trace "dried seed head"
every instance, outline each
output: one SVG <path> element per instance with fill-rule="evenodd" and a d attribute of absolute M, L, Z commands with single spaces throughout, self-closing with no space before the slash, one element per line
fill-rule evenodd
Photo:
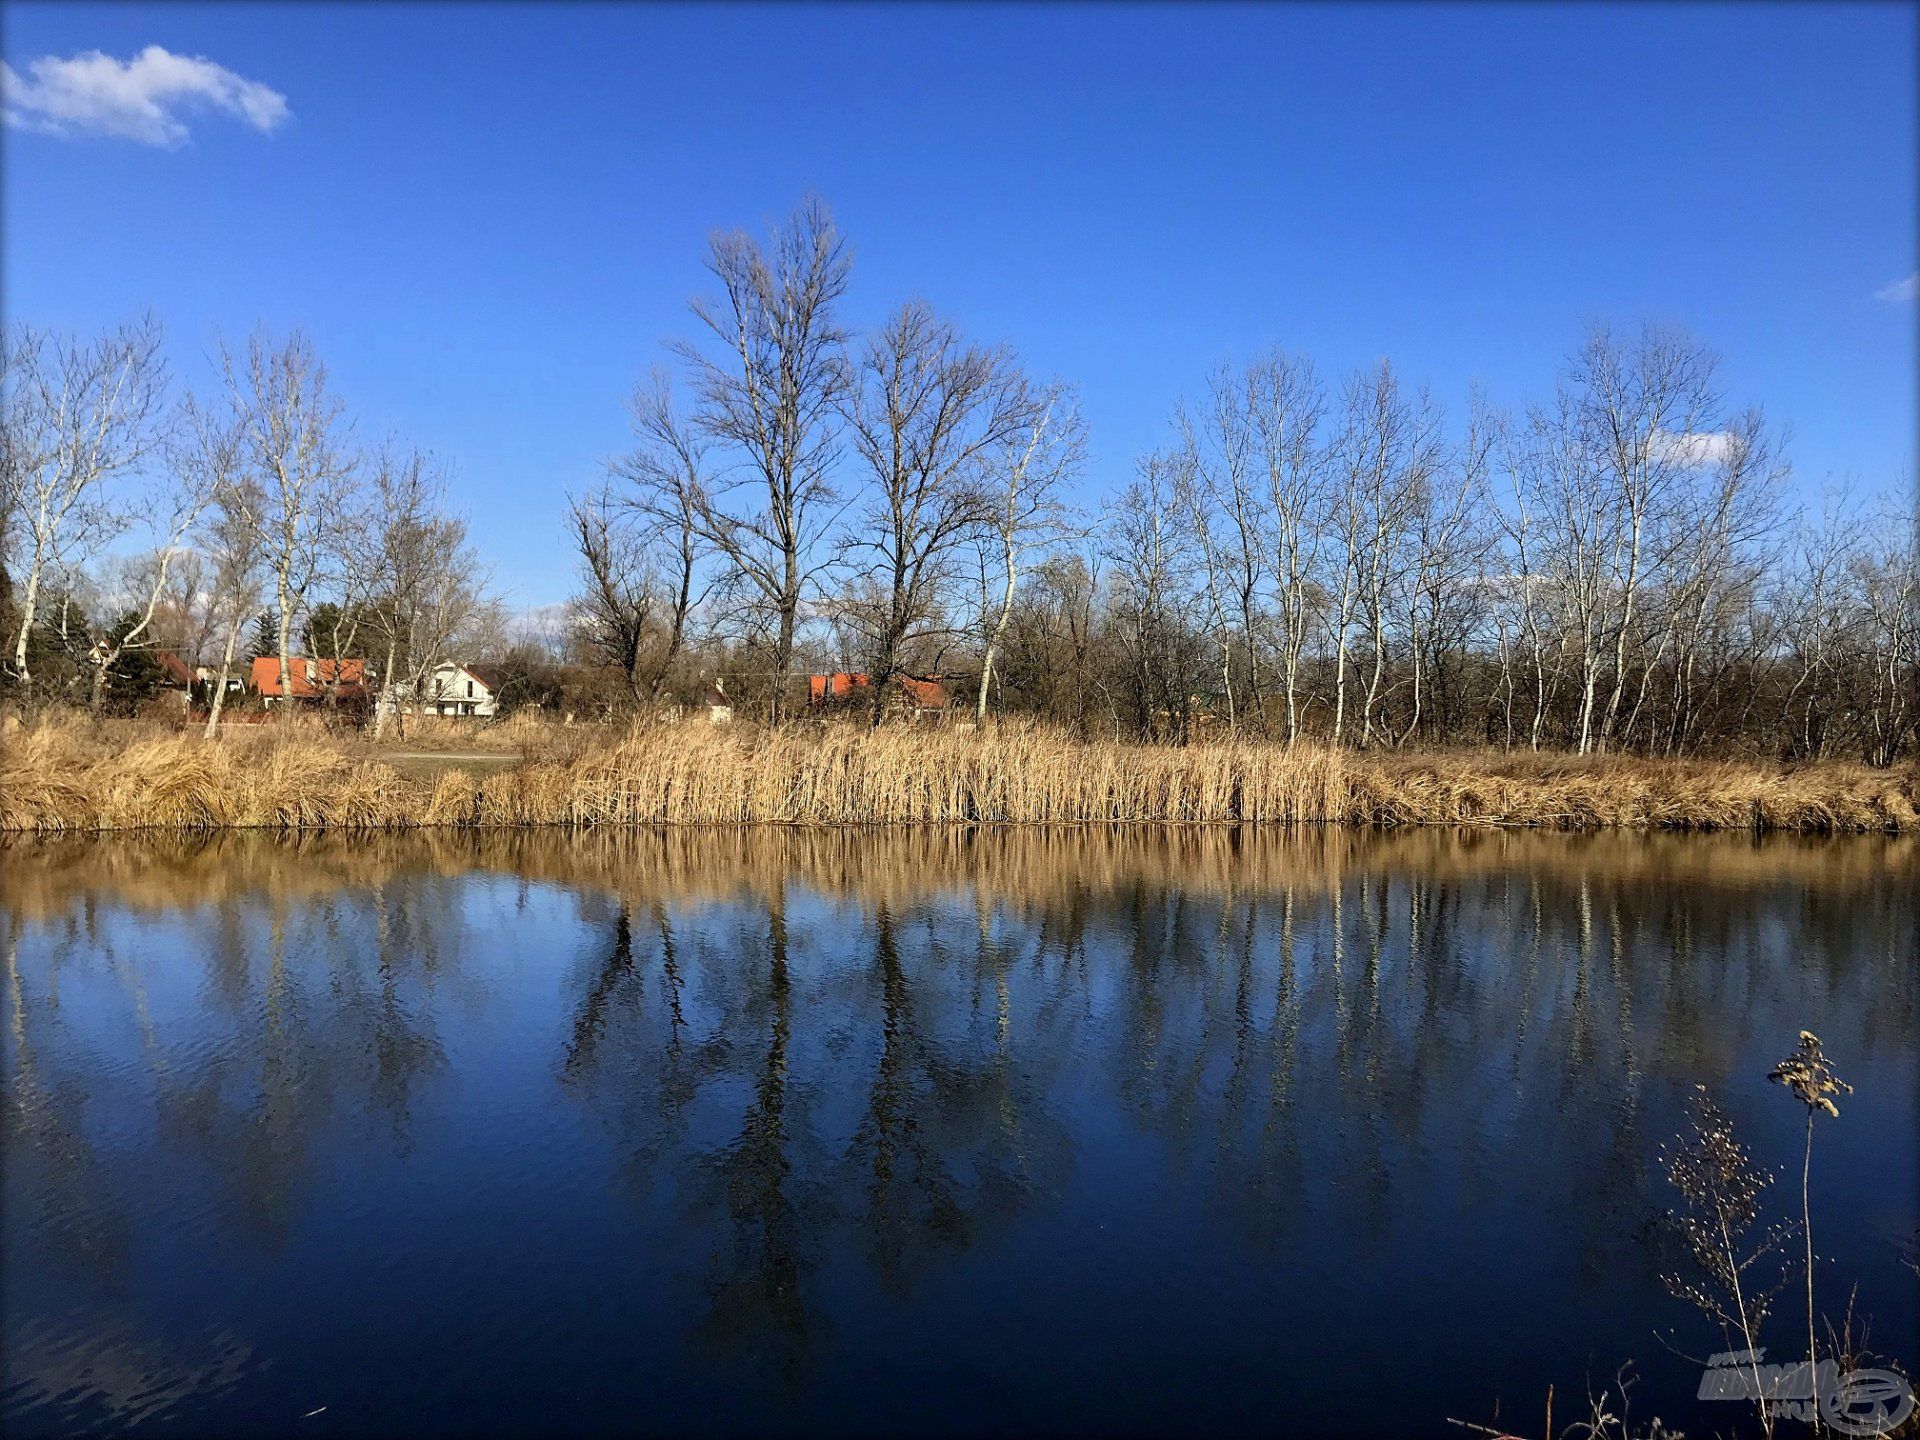
<path fill-rule="evenodd" d="M 1836 1118 L 1839 1112 L 1831 1096 L 1852 1093 L 1853 1087 L 1842 1080 L 1825 1055 L 1818 1037 L 1808 1031 L 1802 1030 L 1795 1051 L 1771 1068 L 1768 1079 L 1785 1085 L 1812 1111 L 1822 1111 Z"/>

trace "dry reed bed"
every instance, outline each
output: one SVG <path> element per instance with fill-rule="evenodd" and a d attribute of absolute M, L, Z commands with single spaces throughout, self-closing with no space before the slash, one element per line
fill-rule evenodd
<path fill-rule="evenodd" d="M 1615 827 L 1827 833 L 1905 833 L 1920 828 L 1920 793 L 1913 770 L 1880 772 L 1838 763 L 1795 769 L 1728 762 L 1677 762 L 1468 753 L 1404 757 L 1252 743 L 1213 743 L 1177 748 L 1079 742 L 1030 726 L 985 732 L 643 725 L 600 747 L 530 747 L 521 763 L 480 776 L 458 769 L 421 781 L 310 733 L 278 736 L 268 727 L 212 742 L 170 733 L 110 745 L 80 725 L 10 726 L 0 743 L 0 830 L 35 833 L 145 829 L 377 830 L 437 826 L 821 825 L 1230 823 L 1431 824 L 1585 829 Z"/>

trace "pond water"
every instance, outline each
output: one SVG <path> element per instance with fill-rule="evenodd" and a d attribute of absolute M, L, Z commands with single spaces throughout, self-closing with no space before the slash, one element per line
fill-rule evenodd
<path fill-rule="evenodd" d="M 1872 1315 L 1872 1349 L 1914 1367 L 1919 1312 L 1908 1254 L 1920 1216 L 1920 850 L 1913 841 L 1155 830 L 1146 832 L 704 832 L 15 843 L 0 853 L 6 967 L 2 1425 L 11 1434 L 112 1430 L 213 1434 L 743 1433 L 1454 1434 L 1449 1416 L 1539 1433 L 1550 1384 L 1559 1427 L 1631 1360 L 1634 1414 L 1725 1435 L 1750 1422 L 1736 1405 L 1693 1399 L 1719 1332 L 1662 1287 L 1673 1258 L 1652 1218 L 1674 1200 L 1660 1161 L 1694 1085 L 1709 1085 L 1758 1159 L 1782 1175 L 1764 1201 L 1777 1219 L 1796 1214 L 1804 1112 L 1765 1073 L 1810 1028 L 1857 1090 L 1816 1133 L 1811 1189 L 1822 1310 Z M 1768 1334 L 1791 1360 L 1805 1302 L 1787 1291 Z"/>

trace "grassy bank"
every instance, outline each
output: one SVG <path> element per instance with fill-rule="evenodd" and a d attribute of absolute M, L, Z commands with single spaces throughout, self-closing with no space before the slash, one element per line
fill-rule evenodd
<path fill-rule="evenodd" d="M 263 726 L 207 743 L 192 734 L 107 732 L 79 723 L 8 725 L 0 741 L 0 829 L 21 832 L 253 828 L 374 830 L 437 826 L 696 824 L 1163 823 L 1167 822 L 1498 825 L 1574 829 L 1613 827 L 1863 833 L 1920 829 L 1920 791 L 1912 770 L 1885 772 L 1838 764 L 1796 768 L 1733 762 L 1676 762 L 1472 752 L 1408 756 L 1220 742 L 1176 749 L 1075 741 L 1046 730 L 922 731 L 805 726 L 782 730 L 659 724 L 592 738 L 561 731 L 527 740 L 517 763 L 424 776 L 404 774 L 363 743 L 305 729 L 283 735 Z"/>

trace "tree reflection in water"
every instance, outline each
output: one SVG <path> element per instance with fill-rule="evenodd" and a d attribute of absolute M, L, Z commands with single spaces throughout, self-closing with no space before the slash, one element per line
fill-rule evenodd
<path fill-rule="evenodd" d="M 5 1413 L 41 1424 L 273 1415 L 253 1353 L 351 1398 L 347 1367 L 453 1366 L 439 1402 L 505 1418 L 565 1394 L 583 1425 L 644 1387 L 665 1429 L 859 1413 L 883 1424 L 959 1384 L 1003 1425 L 1094 1413 L 1117 1399 L 1082 1388 L 1064 1359 L 1046 1411 L 1044 1358 L 1009 1371 L 1010 1336 L 1092 1327 L 1099 1356 L 1204 1371 L 1185 1346 L 1241 1356 L 1209 1382 L 1145 1374 L 1189 1419 L 1332 1373 L 1387 1335 L 1429 1337 L 1400 1380 L 1408 1423 L 1478 1403 L 1499 1383 L 1579 1379 L 1588 1358 L 1670 1322 L 1635 1234 L 1659 1194 L 1656 1154 L 1688 1085 L 1714 1085 L 1742 1121 L 1761 1055 L 1806 1023 L 1861 1077 L 1866 1120 L 1837 1136 L 1826 1205 L 1840 1209 L 1836 1264 L 1868 1265 L 1878 1236 L 1920 1196 L 1862 1179 L 1874 1156 L 1911 1141 L 1920 991 L 1913 841 L 1167 832 L 663 833 L 55 843 L 10 847 L 0 872 L 7 988 L 6 1330 L 18 1337 Z M 456 1315 L 433 1302 L 376 1363 L 311 1288 L 316 1263 L 340 1284 L 465 1296 Z M 97 1384 L 73 1358 L 96 1331 L 117 1355 L 174 1353 L 179 1335 L 219 1335 L 221 1352 L 151 1362 L 178 1382 L 134 1400 L 102 1342 Z M 928 1307 L 1003 1320 L 932 1341 Z M 622 1360 L 636 1334 L 666 1341 L 680 1368 Z M 892 1355 L 894 1381 L 848 1393 L 875 1350 Z M 1471 1351 L 1452 1332 L 1462 1305 L 1479 1306 Z M 1212 1315 L 1236 1285 L 1237 1332 Z M 527 1235 L 525 1263 L 488 1239 Z"/>

